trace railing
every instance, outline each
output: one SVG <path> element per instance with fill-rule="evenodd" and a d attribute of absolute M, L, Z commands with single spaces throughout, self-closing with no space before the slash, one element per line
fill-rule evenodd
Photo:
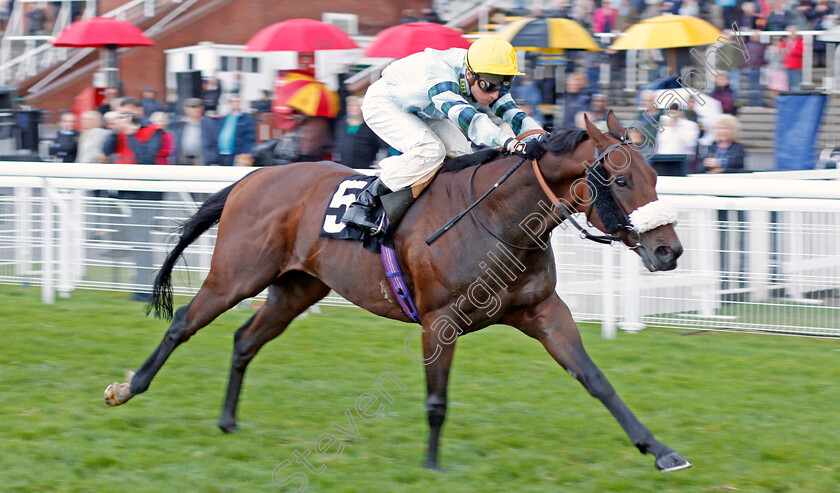
<path fill-rule="evenodd" d="M 673 203 L 680 213 L 677 231 L 686 250 L 674 272 L 647 273 L 636 254 L 620 246 L 602 246 L 580 239 L 573 229 L 556 228 L 552 238 L 558 273 L 557 289 L 579 321 L 601 321 L 604 335 L 611 338 L 617 327 L 631 332 L 649 325 L 708 330 L 745 330 L 840 337 L 840 171 L 825 170 L 725 176 L 660 177 L 658 188 L 660 197 Z M 250 172 L 253 168 L 19 163 L 0 163 L 0 284 L 41 285 L 43 302 L 53 302 L 55 294 L 70 296 L 75 289 L 96 289 L 147 293 L 152 275 L 172 246 L 170 232 L 177 220 L 187 218 L 198 208 L 191 195 L 212 193 Z M 186 250 L 186 262 L 177 265 L 173 278 L 176 294 L 193 295 L 208 271 L 215 237 L 215 228 Z M 164 192 L 163 200 L 124 200 L 95 190 L 149 190 Z M 332 294 L 322 303 L 348 305 L 346 301 Z"/>

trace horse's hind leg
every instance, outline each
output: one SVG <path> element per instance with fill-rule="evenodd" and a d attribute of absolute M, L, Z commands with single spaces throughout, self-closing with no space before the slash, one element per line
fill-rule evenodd
<path fill-rule="evenodd" d="M 600 400 L 613 415 L 625 431 L 633 444 L 643 453 L 651 453 L 656 457 L 655 467 L 663 473 L 691 467 L 691 463 L 675 451 L 658 441 L 650 430 L 644 426 L 626 406 L 604 375 L 590 358 L 583 347 L 579 332 L 566 305 L 555 294 L 537 306 L 509 315 L 503 322 L 511 324 L 530 336 L 540 341 L 548 351 L 573 377 L 577 378 L 592 395 Z"/>
<path fill-rule="evenodd" d="M 263 345 L 283 333 L 291 321 L 310 306 L 329 294 L 329 288 L 320 280 L 300 271 L 292 271 L 285 274 L 269 288 L 266 304 L 261 307 L 257 313 L 237 330 L 234 337 L 234 344 L 228 388 L 223 410 L 219 422 L 219 427 L 226 432 L 236 431 L 236 410 L 245 371 L 248 365 Z"/>
<path fill-rule="evenodd" d="M 145 391 L 154 377 L 177 346 L 186 341 L 199 330 L 242 300 L 257 294 L 271 282 L 273 276 L 265 273 L 261 278 L 241 279 L 237 282 L 211 271 L 198 293 L 189 304 L 178 309 L 169 328 L 160 344 L 150 356 L 136 372 L 127 376 L 128 382 L 110 384 L 105 392 L 105 402 L 110 406 L 122 405 L 132 397 Z M 225 282 L 216 282 L 217 279 L 225 279 Z"/>

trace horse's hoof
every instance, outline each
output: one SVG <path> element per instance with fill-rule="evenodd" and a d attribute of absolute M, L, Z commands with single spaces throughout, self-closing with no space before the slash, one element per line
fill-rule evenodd
<path fill-rule="evenodd" d="M 130 390 L 130 383 L 122 383 L 114 382 L 106 388 L 104 395 L 105 403 L 109 406 L 117 406 L 123 404 L 129 400 L 133 395 Z"/>
<path fill-rule="evenodd" d="M 228 422 L 220 420 L 218 424 L 219 428 L 225 433 L 235 433 L 239 431 L 239 429 L 235 421 Z"/>
<path fill-rule="evenodd" d="M 424 462 L 424 467 L 429 470 L 441 472 L 443 470 L 436 464 L 438 463 L 432 463 L 428 461 Z"/>
<path fill-rule="evenodd" d="M 675 451 L 672 451 L 656 459 L 655 464 L 655 468 L 663 473 L 675 471 L 692 467 L 692 463 Z"/>

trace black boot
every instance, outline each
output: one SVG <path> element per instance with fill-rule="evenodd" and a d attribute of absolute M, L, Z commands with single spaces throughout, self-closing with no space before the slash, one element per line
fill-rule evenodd
<path fill-rule="evenodd" d="M 374 181 L 370 182 L 359 194 L 354 202 L 349 205 L 342 218 L 341 222 L 370 230 L 371 234 L 375 236 L 384 232 L 384 227 L 385 215 L 383 210 L 379 215 L 375 215 L 378 204 L 378 197 L 392 191 L 377 177 Z"/>

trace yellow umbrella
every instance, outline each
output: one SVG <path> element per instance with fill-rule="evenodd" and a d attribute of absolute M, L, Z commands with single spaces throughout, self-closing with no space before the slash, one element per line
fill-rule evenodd
<path fill-rule="evenodd" d="M 588 32 L 577 23 L 569 19 L 561 18 L 537 18 L 525 17 L 503 26 L 497 35 L 508 41 L 516 48 L 537 50 L 546 48 L 567 49 L 600 50 L 599 46 Z"/>
<path fill-rule="evenodd" d="M 609 49 L 616 50 L 676 48 L 712 44 L 718 41 L 721 31 L 711 24 L 696 17 L 676 15 L 662 15 L 644 20 L 628 28 L 623 36 L 619 36 Z"/>

